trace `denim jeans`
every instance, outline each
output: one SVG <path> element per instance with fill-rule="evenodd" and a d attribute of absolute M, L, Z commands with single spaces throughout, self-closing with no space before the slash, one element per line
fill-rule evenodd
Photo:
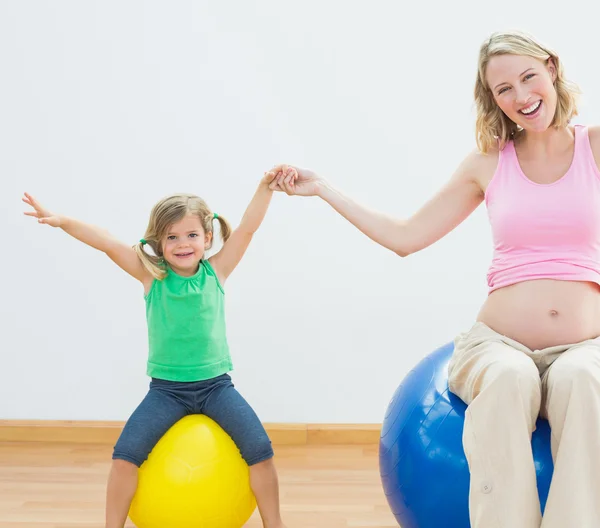
<path fill-rule="evenodd" d="M 113 459 L 120 459 L 128 461 L 139 467 L 147 458 L 153 448 L 170 427 L 186 415 L 193 414 L 203 414 L 214 420 L 233 440 L 247 464 L 252 465 L 271 458 L 273 454 L 271 442 L 261 422 L 252 408 L 235 388 L 229 375 L 224 374 L 211 379 L 194 382 L 178 382 L 155 379 L 151 380 L 148 393 L 127 422 L 114 448 Z"/>

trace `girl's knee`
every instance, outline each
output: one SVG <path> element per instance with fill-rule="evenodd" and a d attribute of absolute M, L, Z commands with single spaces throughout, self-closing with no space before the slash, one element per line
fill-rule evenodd
<path fill-rule="evenodd" d="M 273 458 L 274 453 L 270 439 L 266 436 L 258 440 L 240 450 L 243 458 L 249 466 L 252 466 Z"/>
<path fill-rule="evenodd" d="M 130 473 L 137 472 L 139 467 L 138 463 L 132 460 L 127 460 L 123 458 L 113 458 L 112 462 L 112 466 L 113 470 L 119 473 Z"/>
<path fill-rule="evenodd" d="M 144 447 L 134 442 L 126 441 L 127 439 L 122 436 L 121 437 L 114 446 L 112 455 L 113 465 L 119 468 L 126 468 L 132 465 L 139 468 L 147 458 L 150 451 Z"/>

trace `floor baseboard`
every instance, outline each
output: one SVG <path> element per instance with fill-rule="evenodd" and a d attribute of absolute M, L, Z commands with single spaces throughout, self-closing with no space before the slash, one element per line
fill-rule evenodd
<path fill-rule="evenodd" d="M 115 444 L 125 422 L 117 421 L 22 420 L 0 420 L 0 442 L 58 442 L 92 444 Z M 264 423 L 265 427 L 274 445 L 288 445 L 379 444 L 381 424 L 306 424 Z"/>

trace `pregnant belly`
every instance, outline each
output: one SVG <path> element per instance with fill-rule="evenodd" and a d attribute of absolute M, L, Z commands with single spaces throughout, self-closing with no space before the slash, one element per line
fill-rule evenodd
<path fill-rule="evenodd" d="M 496 290 L 489 295 L 480 312 L 477 319 L 499 333 L 513 339 L 534 350 L 551 346 L 575 343 L 600 336 L 600 288 L 597 284 L 585 282 L 546 280 L 535 280 L 520 283 Z"/>

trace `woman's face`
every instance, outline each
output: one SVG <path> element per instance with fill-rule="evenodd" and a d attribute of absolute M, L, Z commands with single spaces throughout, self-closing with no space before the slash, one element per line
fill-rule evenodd
<path fill-rule="evenodd" d="M 557 104 L 557 96 L 554 84 L 556 77 L 556 68 L 551 58 L 546 62 L 527 56 L 521 55 L 505 54 L 492 57 L 488 64 L 486 71 L 486 79 L 498 106 L 510 120 L 527 131 L 534 132 L 542 132 L 549 128 L 554 118 Z"/>

